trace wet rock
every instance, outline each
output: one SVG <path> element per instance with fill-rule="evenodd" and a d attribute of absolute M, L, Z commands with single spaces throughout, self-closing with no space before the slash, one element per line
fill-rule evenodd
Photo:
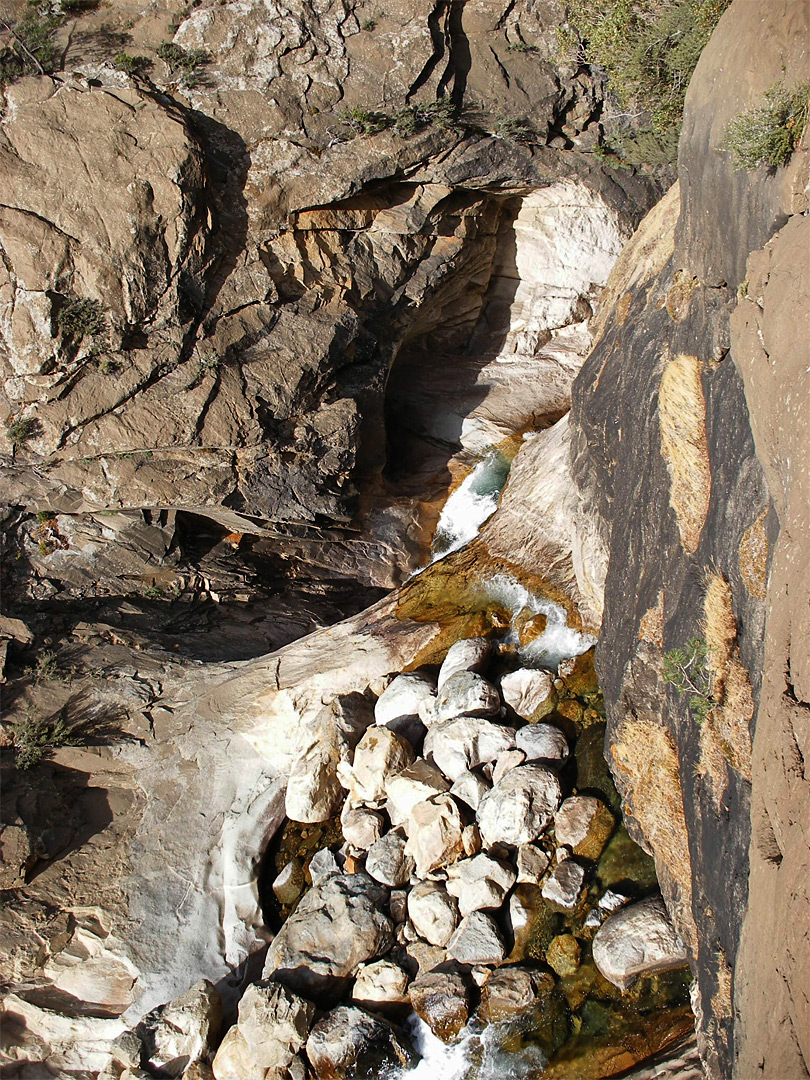
<path fill-rule="evenodd" d="M 525 761 L 525 755 L 522 750 L 517 749 L 507 751 L 499 755 L 492 773 L 492 781 L 493 785 L 498 784 L 503 777 L 510 771 L 520 765 Z"/>
<path fill-rule="evenodd" d="M 483 1019 L 490 1023 L 512 1018 L 519 1013 L 534 1006 L 538 999 L 546 997 L 553 992 L 555 984 L 554 978 L 547 972 L 538 971 L 516 965 L 509 965 L 492 972 L 482 987 L 479 1011 Z"/>
<path fill-rule="evenodd" d="M 407 830 L 408 836 L 405 851 L 414 860 L 417 876 L 422 877 L 435 870 L 454 862 L 464 854 L 462 835 L 463 825 L 457 805 L 450 795 L 443 794 L 414 806 L 408 819 Z"/>
<path fill-rule="evenodd" d="M 332 851 L 327 848 L 324 848 L 316 853 L 309 862 L 309 872 L 311 879 L 313 885 L 318 885 L 327 878 L 340 873 L 340 869 L 337 859 Z"/>
<path fill-rule="evenodd" d="M 505 703 L 519 716 L 526 720 L 537 722 L 553 710 L 557 701 L 557 695 L 554 685 L 554 678 L 549 672 L 536 669 L 522 668 L 503 676 L 500 682 L 500 689 Z"/>
<path fill-rule="evenodd" d="M 480 774 L 464 770 L 454 781 L 449 792 L 457 799 L 464 803 L 476 812 L 483 797 L 490 789 L 491 784 Z"/>
<path fill-rule="evenodd" d="M 438 690 L 441 691 L 449 678 L 459 672 L 465 671 L 479 673 L 485 670 L 491 655 L 491 644 L 488 639 L 481 637 L 464 639 L 456 642 L 450 647 L 440 669 L 438 679 Z"/>
<path fill-rule="evenodd" d="M 273 891 L 277 899 L 282 905 L 289 906 L 295 903 L 303 889 L 305 883 L 302 865 L 298 859 L 292 859 L 284 867 L 274 880 L 272 885 Z"/>
<path fill-rule="evenodd" d="M 460 963 L 471 965 L 480 964 L 499 964 L 506 955 L 502 936 L 493 918 L 479 911 L 475 911 L 463 919 L 448 943 L 447 950 L 449 955 Z"/>
<path fill-rule="evenodd" d="M 447 790 L 449 785 L 439 769 L 420 758 L 396 775 L 389 777 L 384 784 L 387 797 L 386 809 L 394 826 L 405 824 L 411 811 L 415 805 Z"/>
<path fill-rule="evenodd" d="M 561 792 L 559 781 L 551 770 L 543 766 L 533 764 L 520 766 L 512 770 L 483 797 L 476 817 L 484 846 L 489 848 L 498 842 L 517 846 L 534 840 L 545 830 L 560 802 Z"/>
<path fill-rule="evenodd" d="M 384 1065 L 397 1062 L 406 1067 L 412 1062 L 412 1053 L 403 1035 L 384 1020 L 353 1006 L 342 1005 L 334 1009 L 315 1024 L 306 1042 L 306 1053 L 316 1077 L 320 1080 L 342 1080 L 350 1076 L 380 1076 Z"/>
<path fill-rule="evenodd" d="M 524 844 L 519 847 L 516 854 L 517 878 L 518 883 L 530 883 L 535 884 L 539 883 L 549 866 L 550 862 L 549 856 L 534 844 Z"/>
<path fill-rule="evenodd" d="M 602 975 L 621 990 L 626 990 L 638 975 L 680 966 L 687 962 L 687 953 L 670 920 L 662 899 L 658 897 L 652 897 L 624 907 L 609 916 L 598 930 L 593 942 L 593 959 Z"/>
<path fill-rule="evenodd" d="M 228 1031 L 214 1058 L 212 1069 L 216 1080 L 250 1080 L 254 1077 L 263 1077 L 267 1070 L 281 1070 L 289 1066 L 296 1054 L 305 1044 L 316 1013 L 315 1006 L 277 983 L 260 983 L 249 986 L 239 1003 L 237 1024 Z"/>
<path fill-rule="evenodd" d="M 542 896 L 550 904 L 561 910 L 570 911 L 575 910 L 579 903 L 585 886 L 585 869 L 573 859 L 569 858 L 557 865 L 542 887 Z"/>
<path fill-rule="evenodd" d="M 365 864 L 366 872 L 377 881 L 392 888 L 397 888 L 406 884 L 410 878 L 415 866 L 414 860 L 406 851 L 406 837 L 398 831 L 391 831 L 381 838 L 369 849 Z"/>
<path fill-rule="evenodd" d="M 570 752 L 568 741 L 564 733 L 554 725 L 541 722 L 522 728 L 516 733 L 515 742 L 516 747 L 523 750 L 528 762 L 539 761 L 552 763 L 565 761 L 568 757 Z"/>
<path fill-rule="evenodd" d="M 423 702 L 431 702 L 436 696 L 436 683 L 434 677 L 418 672 L 408 672 L 395 677 L 378 699 L 374 709 L 375 721 L 377 725 L 387 726 L 400 731 L 400 726 L 410 721 L 419 720 L 420 706 Z"/>
<path fill-rule="evenodd" d="M 268 949 L 264 972 L 264 978 L 272 977 L 294 991 L 309 996 L 322 996 L 327 1000 L 340 994 L 360 963 L 375 959 L 387 951 L 393 943 L 393 923 L 384 911 L 385 889 L 360 870 L 357 874 L 342 874 L 328 877 L 304 895 L 294 913 L 289 917 Z"/>
<path fill-rule="evenodd" d="M 359 1006 L 375 1011 L 402 1006 L 408 1001 L 408 975 L 399 965 L 388 959 L 384 959 L 374 963 L 362 966 L 357 975 L 352 992 L 352 1001 Z"/>
<path fill-rule="evenodd" d="M 495 724 L 485 718 L 465 716 L 459 718 L 433 726 L 428 732 L 424 746 L 425 755 L 430 756 L 445 775 L 454 781 L 467 771 L 483 763 L 495 761 L 500 754 L 513 748 L 515 744 L 515 729 Z"/>
<path fill-rule="evenodd" d="M 437 699 L 437 708 L 439 720 L 447 720 L 463 716 L 494 716 L 499 713 L 501 706 L 500 696 L 495 686 L 480 675 L 467 671 L 458 671 L 449 677 L 444 683 Z"/>
<path fill-rule="evenodd" d="M 388 777 L 398 774 L 415 760 L 413 749 L 409 742 L 397 734 L 383 727 L 374 727 L 365 732 L 356 748 L 352 765 L 342 762 L 338 766 L 338 777 L 341 784 L 349 791 L 352 803 L 381 803 L 385 797 L 385 782 Z"/>
<path fill-rule="evenodd" d="M 383 834 L 385 827 L 385 821 L 382 814 L 364 807 L 353 808 L 347 801 L 344 805 L 341 814 L 341 829 L 345 840 L 355 848 L 367 851 L 378 841 Z"/>
<path fill-rule="evenodd" d="M 553 938 L 549 945 L 546 955 L 548 965 L 561 977 L 573 974 L 579 966 L 581 959 L 581 949 L 577 940 L 572 934 L 562 934 Z"/>
<path fill-rule="evenodd" d="M 430 1028 L 433 1033 L 444 1042 L 451 1042 L 463 1029 L 469 1018 L 469 990 L 463 978 L 458 973 L 433 971 L 421 976 L 409 986 L 408 995 L 414 1011 Z"/>
<path fill-rule="evenodd" d="M 515 869 L 509 864 L 485 854 L 480 854 L 473 858 L 464 860 L 449 868 L 446 888 L 449 894 L 458 898 L 460 914 L 465 917 L 474 911 L 499 908 L 516 879 Z"/>
<path fill-rule="evenodd" d="M 450 896 L 442 884 L 429 882 L 420 882 L 413 887 L 408 896 L 408 914 L 415 929 L 429 944 L 442 947 L 447 945 L 459 922 L 458 904 L 455 898 Z"/>
<path fill-rule="evenodd" d="M 508 903 L 508 924 L 514 943 L 509 959 L 510 963 L 519 963 L 526 960 L 544 961 L 548 945 L 559 930 L 560 917 L 554 909 L 544 901 L 539 886 L 528 884 L 518 884 L 510 895 Z"/>
<path fill-rule="evenodd" d="M 144 1045 L 143 1063 L 171 1077 L 179 1077 L 190 1063 L 209 1054 L 216 1042 L 223 1019 L 223 1007 L 219 993 L 211 982 L 202 979 L 185 993 L 147 1016 L 136 1030 Z"/>
<path fill-rule="evenodd" d="M 573 854 L 594 861 L 598 860 L 613 830 L 615 823 L 613 816 L 604 803 L 592 796 L 574 796 L 564 800 L 554 817 L 556 838 L 558 843 L 569 847 Z"/>

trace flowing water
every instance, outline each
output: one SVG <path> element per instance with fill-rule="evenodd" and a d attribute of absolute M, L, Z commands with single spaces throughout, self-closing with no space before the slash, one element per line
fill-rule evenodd
<path fill-rule="evenodd" d="M 433 561 L 461 548 L 476 536 L 480 528 L 496 510 L 501 492 L 507 480 L 512 460 L 500 449 L 492 448 L 478 463 L 446 501 L 438 522 L 433 543 Z"/>

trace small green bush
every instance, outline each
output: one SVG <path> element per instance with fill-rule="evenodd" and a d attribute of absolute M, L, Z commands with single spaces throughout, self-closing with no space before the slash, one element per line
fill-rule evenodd
<path fill-rule="evenodd" d="M 104 329 L 104 314 L 102 305 L 99 301 L 76 297 L 72 297 L 67 299 L 58 312 L 56 322 L 63 336 L 78 343 L 86 336 L 95 336 Z"/>
<path fill-rule="evenodd" d="M 715 706 L 711 691 L 711 678 L 708 662 L 708 649 L 705 641 L 699 638 L 692 638 L 684 649 L 676 648 L 664 653 L 662 668 L 662 677 L 664 682 L 673 685 L 679 696 L 688 695 L 688 703 L 690 711 L 699 723 L 703 723 Z"/>
<path fill-rule="evenodd" d="M 781 167 L 787 163 L 799 142 L 808 119 L 808 108 L 810 104 L 810 83 L 801 83 L 788 90 L 780 81 L 764 93 L 764 104 L 747 110 L 728 124 L 723 140 L 718 149 L 731 155 L 735 170 L 751 170 L 763 165 L 773 168 Z"/>
<path fill-rule="evenodd" d="M 509 43 L 507 47 L 507 52 L 520 53 L 534 53 L 538 52 L 538 48 L 523 41 Z"/>
<path fill-rule="evenodd" d="M 173 42 L 163 42 L 156 49 L 157 54 L 174 72 L 178 73 L 183 84 L 188 87 L 198 85 L 202 77 L 199 69 L 211 60 L 206 50 L 200 48 L 187 50 Z"/>
<path fill-rule="evenodd" d="M 115 57 L 113 62 L 116 69 L 120 70 L 130 75 L 143 75 L 151 68 L 152 62 L 150 58 L 142 55 L 132 55 L 125 52 L 119 52 Z"/>
<path fill-rule="evenodd" d="M 536 141 L 537 135 L 526 121 L 511 117 L 499 117 L 495 118 L 492 134 L 499 138 L 506 139 L 516 142 L 522 142 L 526 143 Z"/>
<path fill-rule="evenodd" d="M 39 427 L 38 422 L 34 417 L 19 417 L 8 424 L 6 435 L 12 447 L 16 448 L 24 444 L 36 435 Z"/>
<path fill-rule="evenodd" d="M 28 15 L 10 26 L 11 34 L 9 44 L 0 50 L 0 84 L 13 81 L 26 75 L 43 73 L 50 74 L 58 67 L 60 51 L 54 39 L 57 29 L 64 23 L 66 15 L 46 2 L 35 2 L 28 5 Z"/>
<path fill-rule="evenodd" d="M 444 98 L 433 102 L 420 102 L 405 106 L 393 113 L 356 107 L 342 113 L 341 122 L 350 129 L 350 136 L 363 135 L 374 135 L 386 130 L 393 130 L 394 134 L 400 137 L 407 138 L 428 127 L 432 126 L 442 129 L 452 128 L 456 123 L 456 110 L 450 99 Z"/>
<path fill-rule="evenodd" d="M 64 746 L 79 745 L 79 738 L 61 714 L 50 718 L 38 717 L 32 707 L 28 706 L 23 717 L 12 724 L 11 734 L 15 752 L 15 761 L 18 769 L 25 770 L 37 764 L 50 752 L 57 747 Z"/>
<path fill-rule="evenodd" d="M 364 21 L 361 25 L 361 30 L 368 32 L 373 32 L 376 28 L 377 24 L 375 18 L 369 18 Z"/>

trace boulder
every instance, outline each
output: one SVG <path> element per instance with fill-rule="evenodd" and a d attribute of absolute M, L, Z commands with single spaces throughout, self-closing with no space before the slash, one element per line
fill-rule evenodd
<path fill-rule="evenodd" d="M 506 954 L 502 936 L 493 918 L 479 911 L 475 911 L 462 920 L 447 945 L 448 955 L 460 963 L 469 965 L 484 964 L 498 964 L 504 959 Z"/>
<path fill-rule="evenodd" d="M 534 840 L 545 830 L 560 802 L 561 792 L 559 781 L 551 770 L 543 766 L 531 764 L 520 766 L 512 770 L 482 798 L 477 817 L 483 844 L 487 849 L 498 842 L 517 846 Z"/>
<path fill-rule="evenodd" d="M 555 973 L 562 977 L 574 974 L 580 964 L 581 958 L 581 949 L 576 937 L 570 934 L 561 934 L 553 938 L 548 947 L 546 954 L 547 963 Z"/>
<path fill-rule="evenodd" d="M 360 964 L 378 958 L 393 945 L 393 923 L 384 910 L 386 891 L 364 872 L 354 874 L 341 874 L 327 877 L 303 896 L 296 910 L 286 921 L 269 947 L 264 969 L 264 978 L 271 977 L 296 992 L 329 1000 L 338 997 Z"/>
<path fill-rule="evenodd" d="M 356 747 L 352 765 L 342 761 L 338 766 L 337 774 L 341 784 L 349 791 L 352 803 L 381 803 L 385 798 L 385 782 L 387 778 L 401 772 L 414 761 L 413 748 L 407 740 L 384 727 L 375 727 L 367 730 Z"/>
<path fill-rule="evenodd" d="M 569 858 L 559 863 L 551 873 L 542 887 L 542 896 L 550 904 L 559 910 L 572 911 L 576 909 L 580 901 L 585 885 L 585 869 L 573 859 Z"/>
<path fill-rule="evenodd" d="M 443 947 L 447 945 L 459 922 L 458 906 L 455 898 L 450 896 L 442 884 L 430 882 L 420 882 L 413 887 L 408 896 L 408 912 L 411 922 L 418 933 L 431 945 Z"/>
<path fill-rule="evenodd" d="M 639 975 L 680 966 L 687 962 L 687 953 L 670 920 L 662 899 L 656 896 L 626 906 L 608 916 L 593 939 L 593 959 L 602 975 L 621 990 L 625 991 Z"/>
<path fill-rule="evenodd" d="M 405 824 L 411 811 L 415 805 L 447 790 L 449 784 L 439 769 L 421 757 L 411 765 L 385 781 L 385 790 L 387 797 L 386 809 L 394 826 Z"/>
<path fill-rule="evenodd" d="M 493 785 L 499 783 L 502 778 L 511 770 L 524 763 L 525 759 L 525 755 L 523 751 L 519 749 L 514 749 L 505 752 L 499 755 L 495 764 L 492 774 L 492 781 Z"/>
<path fill-rule="evenodd" d="M 289 1066 L 296 1054 L 305 1044 L 315 1016 L 315 1006 L 277 983 L 261 983 L 249 985 L 239 1003 L 237 1024 L 230 1029 L 218 1050 L 213 1062 L 213 1072 L 216 1080 L 263 1080 L 268 1070 L 281 1070 Z"/>
<path fill-rule="evenodd" d="M 435 969 L 447 961 L 447 953 L 445 948 L 434 946 L 421 939 L 417 939 L 406 946 L 406 953 L 410 968 L 417 977 Z"/>
<path fill-rule="evenodd" d="M 275 895 L 280 904 L 289 907 L 295 903 L 303 890 L 305 881 L 303 868 L 299 860 L 294 858 L 287 863 L 273 881 L 272 887 Z"/>
<path fill-rule="evenodd" d="M 481 637 L 467 639 L 463 639 L 456 642 L 451 646 L 441 666 L 438 677 L 438 690 L 441 691 L 449 678 L 459 672 L 471 672 L 480 673 L 485 670 L 490 658 L 492 649 L 491 644 L 488 639 Z"/>
<path fill-rule="evenodd" d="M 450 795 L 443 794 L 414 806 L 408 819 L 407 828 L 408 839 L 404 851 L 414 860 L 416 876 L 423 877 L 435 870 L 448 865 L 464 855 L 464 849 L 462 835 L 463 825 L 457 805 Z"/>
<path fill-rule="evenodd" d="M 311 880 L 313 885 L 317 885 L 327 878 L 340 873 L 340 868 L 335 854 L 326 847 L 317 852 L 310 861 L 308 868 Z"/>
<path fill-rule="evenodd" d="M 409 986 L 408 995 L 414 1011 L 430 1028 L 434 1035 L 444 1042 L 452 1042 L 465 1026 L 469 1018 L 469 990 L 463 978 L 458 973 L 443 971 L 432 971 L 421 976 Z"/>
<path fill-rule="evenodd" d="M 571 751 L 565 734 L 557 727 L 551 724 L 541 722 L 523 727 L 517 731 L 515 738 L 515 745 L 525 753 L 527 762 L 540 761 L 552 763 L 566 761 Z"/>
<path fill-rule="evenodd" d="M 573 854 L 594 861 L 598 860 L 613 830 L 615 823 L 612 813 L 602 801 L 592 796 L 573 796 L 564 800 L 555 814 L 555 833 L 558 844 L 564 845 L 570 848 Z"/>
<path fill-rule="evenodd" d="M 554 677 L 547 671 L 536 669 L 521 668 L 503 676 L 500 682 L 500 689 L 504 702 L 520 717 L 529 721 L 536 722 L 553 710 L 557 701 L 557 695 L 554 685 Z"/>
<path fill-rule="evenodd" d="M 390 894 L 389 901 L 389 908 L 391 916 L 396 924 L 400 924 L 406 922 L 407 918 L 407 907 L 408 889 L 404 888 L 400 889 L 393 889 Z"/>
<path fill-rule="evenodd" d="M 457 799 L 469 806 L 472 810 L 477 811 L 483 796 L 490 790 L 491 784 L 482 776 L 475 772 L 463 771 L 454 781 L 449 792 Z"/>
<path fill-rule="evenodd" d="M 396 1010 L 408 1002 L 408 975 L 399 965 L 388 959 L 383 959 L 374 963 L 362 966 L 357 975 L 352 992 L 352 1001 L 359 1006 L 375 1011 Z"/>
<path fill-rule="evenodd" d="M 515 869 L 509 864 L 481 853 L 474 858 L 462 860 L 449 868 L 446 887 L 449 894 L 458 898 L 460 914 L 465 917 L 474 911 L 499 908 L 516 879 Z"/>
<path fill-rule="evenodd" d="M 383 834 L 385 827 L 385 821 L 382 814 L 364 807 L 353 807 L 346 801 L 341 812 L 341 827 L 344 839 L 355 848 L 362 850 L 368 850 L 378 841 Z"/>
<path fill-rule="evenodd" d="M 433 677 L 420 672 L 410 672 L 396 676 L 377 700 L 374 711 L 376 725 L 391 726 L 398 730 L 398 724 L 419 719 L 421 702 L 431 702 L 436 696 L 436 683 Z"/>
<path fill-rule="evenodd" d="M 395 830 L 388 833 L 375 842 L 368 852 L 365 867 L 367 873 L 378 882 L 393 888 L 398 888 L 408 883 L 415 866 L 414 860 L 406 851 L 406 837 L 399 831 Z"/>
<path fill-rule="evenodd" d="M 539 886 L 530 884 L 517 884 L 509 897 L 507 911 L 509 928 L 513 941 L 513 947 L 509 957 L 509 963 L 518 963 L 528 960 L 538 961 L 544 960 L 547 948 L 559 928 L 559 914 L 544 901 Z"/>
<path fill-rule="evenodd" d="M 549 867 L 550 861 L 549 856 L 542 850 L 533 844 L 524 844 L 519 847 L 516 855 L 517 879 L 518 883 L 529 883 L 538 884 Z"/>
<path fill-rule="evenodd" d="M 212 982 L 202 979 L 179 997 L 153 1011 L 138 1025 L 137 1034 L 142 1040 L 144 1064 L 168 1076 L 179 1077 L 190 1063 L 209 1054 L 216 1043 L 223 1020 L 222 1000 Z"/>
<path fill-rule="evenodd" d="M 480 675 L 467 671 L 458 671 L 445 681 L 437 699 L 437 713 L 440 721 L 463 716 L 480 716 L 485 717 L 498 715 L 501 708 L 501 699 L 496 687 Z"/>
<path fill-rule="evenodd" d="M 424 745 L 425 756 L 430 756 L 442 772 L 453 781 L 461 777 L 463 773 L 483 763 L 495 761 L 500 754 L 513 748 L 515 744 L 515 734 L 514 729 L 496 724 L 482 717 L 463 716 L 450 721 L 434 725 L 428 732 Z"/>
<path fill-rule="evenodd" d="M 403 1035 L 386 1021 L 354 1006 L 343 1005 L 333 1009 L 314 1025 L 306 1044 L 306 1053 L 316 1077 L 320 1080 L 342 1080 L 350 1076 L 381 1076 L 386 1066 L 395 1063 L 407 1068 L 412 1062 L 414 1056 Z"/>
<path fill-rule="evenodd" d="M 320 745 L 310 745 L 298 753 L 291 767 L 285 798 L 286 815 L 290 820 L 305 823 L 322 822 L 330 819 L 338 807 L 343 794 L 338 778 L 336 753 Z"/>
<path fill-rule="evenodd" d="M 555 984 L 554 977 L 547 972 L 534 970 L 516 965 L 509 965 L 492 972 L 482 987 L 479 1011 L 483 1019 L 490 1023 L 513 1018 L 517 1014 L 534 1006 L 539 998 L 547 997 L 553 992 Z"/>

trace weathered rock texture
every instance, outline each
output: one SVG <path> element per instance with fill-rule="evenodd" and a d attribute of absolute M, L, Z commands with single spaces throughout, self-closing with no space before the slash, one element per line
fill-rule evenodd
<path fill-rule="evenodd" d="M 808 935 L 806 888 L 808 797 L 800 717 L 808 691 L 791 643 L 806 625 L 806 585 L 798 569 L 807 534 L 802 467 L 806 405 L 807 336 L 796 324 L 806 313 L 807 143 L 784 169 L 734 173 L 728 155 L 718 151 L 727 122 L 780 78 L 792 83 L 808 76 L 808 12 L 804 5 L 737 1 L 723 17 L 695 72 L 688 94 L 679 161 L 680 184 L 646 220 L 614 270 L 596 326 L 600 337 L 573 389 L 572 444 L 587 581 L 604 581 L 604 609 L 597 665 L 608 708 L 610 761 L 639 838 L 653 853 L 670 912 L 690 954 L 697 979 L 695 997 L 703 1062 L 710 1076 L 806 1076 L 808 1016 L 799 970 Z M 686 694 L 661 681 L 663 657 L 696 637 L 705 642 L 709 713 L 700 724 Z"/>

